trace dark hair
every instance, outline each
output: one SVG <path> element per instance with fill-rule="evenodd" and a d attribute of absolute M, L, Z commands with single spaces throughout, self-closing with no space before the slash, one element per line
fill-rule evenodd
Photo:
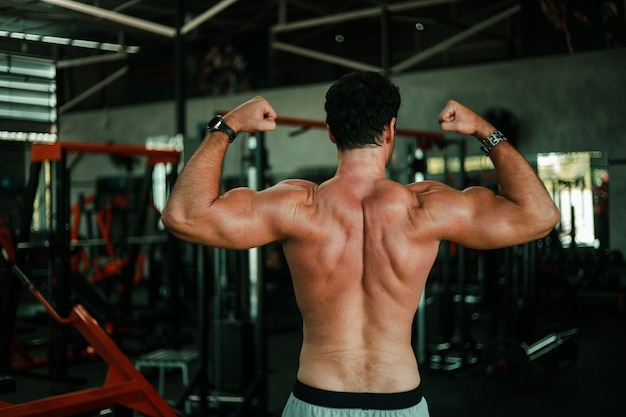
<path fill-rule="evenodd" d="M 382 134 L 386 125 L 392 117 L 396 117 L 400 106 L 400 96 L 398 87 L 394 85 L 386 75 L 376 72 L 353 72 L 343 76 L 330 87 L 326 94 L 325 110 L 327 114 L 326 121 L 336 141 L 338 149 L 344 150 L 374 146 L 380 146 L 382 142 Z"/>

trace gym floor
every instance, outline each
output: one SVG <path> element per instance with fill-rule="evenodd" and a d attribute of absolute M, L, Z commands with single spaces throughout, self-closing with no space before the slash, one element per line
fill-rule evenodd
<path fill-rule="evenodd" d="M 555 376 L 536 363 L 532 363 L 528 384 L 512 393 L 503 393 L 495 383 L 488 379 L 480 365 L 469 366 L 453 372 L 422 369 L 423 386 L 432 417 L 469 416 L 582 416 L 624 417 L 624 393 L 626 389 L 626 314 L 619 310 L 617 297 L 602 298 L 591 297 L 581 301 L 578 332 L 579 356 L 575 365 L 564 375 Z M 278 416 L 290 391 L 295 377 L 300 339 L 299 318 L 294 314 L 281 317 L 273 317 L 268 338 L 268 416 Z M 106 366 L 96 359 L 71 363 L 68 372 L 69 380 L 61 381 L 34 375 L 43 370 L 14 374 L 18 389 L 12 393 L 0 395 L 0 401 L 19 403 L 100 385 L 103 381 Z M 182 391 L 180 376 L 175 370 L 167 373 L 164 398 L 174 402 Z M 145 376 L 156 385 L 157 373 L 148 371 Z M 211 411 L 210 415 L 231 415 L 227 408 L 222 407 L 222 412 Z"/>

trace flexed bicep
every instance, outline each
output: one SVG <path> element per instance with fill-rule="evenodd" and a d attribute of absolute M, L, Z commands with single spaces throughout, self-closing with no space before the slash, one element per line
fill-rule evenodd
<path fill-rule="evenodd" d="M 495 249 L 514 245 L 525 242 L 534 238 L 523 231 L 530 229 L 523 224 L 523 218 L 520 214 L 521 208 L 511 201 L 498 195 L 488 188 L 482 187 L 470 187 L 462 191 L 446 187 L 424 198 L 424 206 L 430 214 L 430 219 L 439 239 L 452 241 L 469 248 L 478 249 Z"/>
<path fill-rule="evenodd" d="M 194 221 L 181 228 L 176 228 L 178 237 L 185 240 L 210 246 L 232 249 L 247 249 L 264 245 L 287 237 L 293 228 L 293 213 L 307 197 L 308 193 L 306 187 L 296 186 L 283 182 L 258 192 L 246 187 L 236 188 L 225 193 L 208 205 L 199 213 L 192 217 Z"/>
<path fill-rule="evenodd" d="M 257 192 L 248 188 L 236 188 L 219 197 L 212 205 L 208 211 L 205 223 L 199 226 L 204 230 L 198 232 L 202 239 L 204 244 L 231 249 L 246 249 L 267 244 L 280 238 L 280 234 L 275 224 L 274 215 L 281 205 L 277 203 L 273 204 L 272 191 Z"/>
<path fill-rule="evenodd" d="M 443 131 L 471 135 L 481 142 L 481 148 L 493 162 L 500 191 L 498 195 L 487 188 L 477 187 L 461 191 L 448 190 L 430 199 L 436 208 L 431 210 L 432 215 L 445 233 L 446 238 L 471 247 L 487 249 L 503 247 L 528 242 L 546 236 L 558 221 L 559 217 L 558 210 L 543 184 L 526 160 L 504 137 L 495 127 L 472 110 L 453 100 L 449 100 L 437 119 Z M 499 141 L 486 140 L 496 132 Z"/>

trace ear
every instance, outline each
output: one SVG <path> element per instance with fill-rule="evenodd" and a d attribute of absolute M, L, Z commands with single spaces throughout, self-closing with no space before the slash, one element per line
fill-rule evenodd
<path fill-rule="evenodd" d="M 327 130 L 329 138 L 332 143 L 336 144 L 337 142 L 328 125 L 327 126 Z"/>
<path fill-rule="evenodd" d="M 397 119 L 396 117 L 392 117 L 389 122 L 389 123 L 386 127 L 385 132 L 386 130 L 385 141 L 389 142 L 393 142 L 395 140 L 396 130 L 396 123 Z"/>

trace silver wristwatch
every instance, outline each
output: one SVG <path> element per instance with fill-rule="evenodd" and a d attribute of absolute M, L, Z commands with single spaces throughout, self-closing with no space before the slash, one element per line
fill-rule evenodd
<path fill-rule="evenodd" d="M 489 155 L 490 151 L 496 146 L 500 143 L 507 140 L 505 136 L 497 129 L 495 132 L 487 136 L 481 143 L 480 149 L 487 155 Z"/>

